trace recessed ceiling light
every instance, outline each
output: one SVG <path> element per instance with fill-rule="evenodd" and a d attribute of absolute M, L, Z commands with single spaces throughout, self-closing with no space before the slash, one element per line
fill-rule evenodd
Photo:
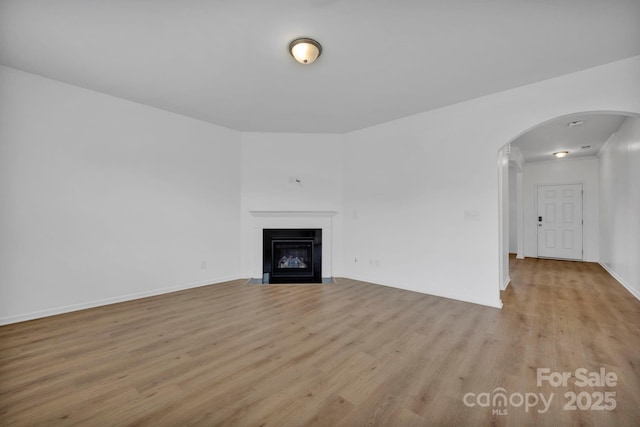
<path fill-rule="evenodd" d="M 574 127 L 582 125 L 584 122 L 581 120 L 576 120 L 578 121 L 573 121 L 568 123 L 569 128 L 570 127 Z"/>
<path fill-rule="evenodd" d="M 569 151 L 561 151 L 557 152 L 554 152 L 553 155 L 558 158 L 562 158 L 567 156 L 569 153 Z"/>
<path fill-rule="evenodd" d="M 299 38 L 292 41 L 289 45 L 289 51 L 296 61 L 302 64 L 311 64 L 322 54 L 322 46 L 315 40 L 308 38 Z"/>

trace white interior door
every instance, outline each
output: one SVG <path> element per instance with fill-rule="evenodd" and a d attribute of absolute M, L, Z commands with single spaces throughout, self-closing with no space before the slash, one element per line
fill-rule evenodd
<path fill-rule="evenodd" d="M 567 185 L 538 186 L 537 220 L 538 232 L 538 256 L 546 258 L 556 258 L 576 260 L 583 260 L 583 197 L 582 184 Z"/>

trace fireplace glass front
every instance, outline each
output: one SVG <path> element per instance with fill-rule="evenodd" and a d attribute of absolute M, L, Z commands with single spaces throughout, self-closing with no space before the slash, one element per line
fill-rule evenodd
<path fill-rule="evenodd" d="M 274 240 L 272 243 L 272 250 L 274 273 L 283 272 L 294 270 L 298 274 L 305 271 L 312 272 L 313 248 L 313 241 L 309 240 L 305 241 L 297 240 Z"/>

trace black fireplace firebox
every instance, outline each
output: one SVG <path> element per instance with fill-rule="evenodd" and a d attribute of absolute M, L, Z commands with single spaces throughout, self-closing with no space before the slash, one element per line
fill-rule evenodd
<path fill-rule="evenodd" d="M 263 283 L 322 283 L 322 274 L 321 270 L 322 258 L 322 229 L 263 229 Z"/>

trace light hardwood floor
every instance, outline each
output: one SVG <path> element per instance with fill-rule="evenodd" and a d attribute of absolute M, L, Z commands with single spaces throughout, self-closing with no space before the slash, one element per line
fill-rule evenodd
<path fill-rule="evenodd" d="M 336 285 L 300 286 L 262 286 L 231 282 L 0 327 L 0 425 L 138 425 L 161 426 L 202 425 L 256 426 L 363 425 L 396 426 L 569 425 L 640 426 L 640 303 L 596 264 L 530 259 L 512 261 L 512 284 L 502 296 L 504 308 L 500 310 L 341 278 Z M 537 368 L 573 372 L 579 368 L 616 373 L 616 387 L 577 387 L 571 378 L 566 387 L 536 386 Z M 463 397 L 473 404 L 481 393 L 492 393 L 501 386 L 516 405 L 519 401 L 515 394 L 542 393 L 546 400 L 554 393 L 548 412 L 539 413 L 542 403 L 526 411 L 525 407 L 467 407 Z M 616 410 L 563 410 L 567 392 L 582 393 L 615 392 Z M 507 409 L 508 415 L 493 414 L 492 409 Z"/>

